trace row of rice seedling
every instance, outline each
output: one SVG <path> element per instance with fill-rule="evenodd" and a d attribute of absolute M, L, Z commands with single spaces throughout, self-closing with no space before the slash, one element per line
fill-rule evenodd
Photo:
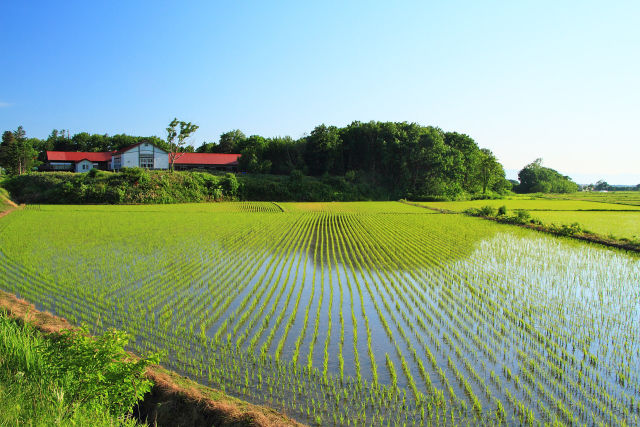
<path fill-rule="evenodd" d="M 0 288 L 18 293 L 41 307 L 75 320 L 88 322 L 97 330 L 112 326 L 126 329 L 137 337 L 131 348 L 139 352 L 165 350 L 167 365 L 195 379 L 241 397 L 279 407 L 302 420 L 320 424 L 356 425 L 449 424 L 637 424 L 640 411 L 640 344 L 639 260 L 623 254 L 464 217 L 413 214 L 390 203 L 317 205 L 271 205 L 279 214 L 261 204 L 218 209 L 188 205 L 173 208 L 131 207 L 127 210 L 51 208 L 16 212 L 0 220 Z"/>

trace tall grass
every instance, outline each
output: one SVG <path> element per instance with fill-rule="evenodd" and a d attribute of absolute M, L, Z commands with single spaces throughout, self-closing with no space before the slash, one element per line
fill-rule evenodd
<path fill-rule="evenodd" d="M 48 362 L 42 349 L 49 347 L 50 341 L 28 324 L 19 323 L 0 312 L 0 425 L 35 425 L 39 426 L 66 425 L 93 426 L 112 426 L 116 425 L 135 426 L 136 422 L 132 418 L 114 416 L 110 412 L 108 406 L 98 404 L 94 401 L 86 403 L 72 401 L 67 390 L 77 387 L 78 378 L 70 374 L 56 380 L 48 374 Z"/>

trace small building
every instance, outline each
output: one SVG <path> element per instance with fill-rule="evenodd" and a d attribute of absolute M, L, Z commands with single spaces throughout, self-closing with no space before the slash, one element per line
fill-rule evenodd
<path fill-rule="evenodd" d="M 47 151 L 47 163 L 40 169 L 52 171 L 64 171 L 87 172 L 93 168 L 117 171 L 124 167 L 139 167 L 149 169 L 166 170 L 170 167 L 169 153 L 149 142 L 141 142 L 113 152 L 77 152 Z M 206 153 L 176 153 L 174 164 L 175 170 L 202 170 L 237 171 L 240 154 Z"/>
<path fill-rule="evenodd" d="M 47 163 L 43 169 L 53 171 L 63 171 L 86 172 L 94 168 L 102 170 L 110 170 L 112 157 L 110 152 L 75 152 L 53 151 L 46 151 Z"/>

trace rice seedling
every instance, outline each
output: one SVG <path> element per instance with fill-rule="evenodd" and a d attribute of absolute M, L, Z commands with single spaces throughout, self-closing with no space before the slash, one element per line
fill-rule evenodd
<path fill-rule="evenodd" d="M 640 408 L 640 295 L 637 290 L 640 262 L 636 256 L 458 215 L 449 215 L 395 202 L 304 204 L 243 203 L 161 206 L 46 206 L 14 212 L 0 220 L 0 288 L 18 294 L 42 308 L 99 331 L 114 327 L 128 331 L 134 338 L 129 347 L 136 352 L 165 351 L 167 366 L 199 381 L 251 401 L 270 404 L 306 422 L 343 425 L 536 424 L 637 424 Z"/>

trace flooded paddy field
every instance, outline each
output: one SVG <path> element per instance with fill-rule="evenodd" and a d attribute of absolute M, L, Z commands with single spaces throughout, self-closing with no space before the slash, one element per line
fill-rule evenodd
<path fill-rule="evenodd" d="M 269 404 L 306 423 L 327 425 L 538 424 L 638 425 L 640 414 L 640 261 L 636 255 L 460 215 L 449 215 L 395 202 L 337 203 L 243 203 L 165 206 L 40 206 L 15 212 L 0 221 L 0 288 L 17 294 L 44 309 L 100 331 L 113 326 L 136 336 L 132 349 L 140 353 L 163 351 L 165 365 L 201 382 L 250 401 Z"/>

